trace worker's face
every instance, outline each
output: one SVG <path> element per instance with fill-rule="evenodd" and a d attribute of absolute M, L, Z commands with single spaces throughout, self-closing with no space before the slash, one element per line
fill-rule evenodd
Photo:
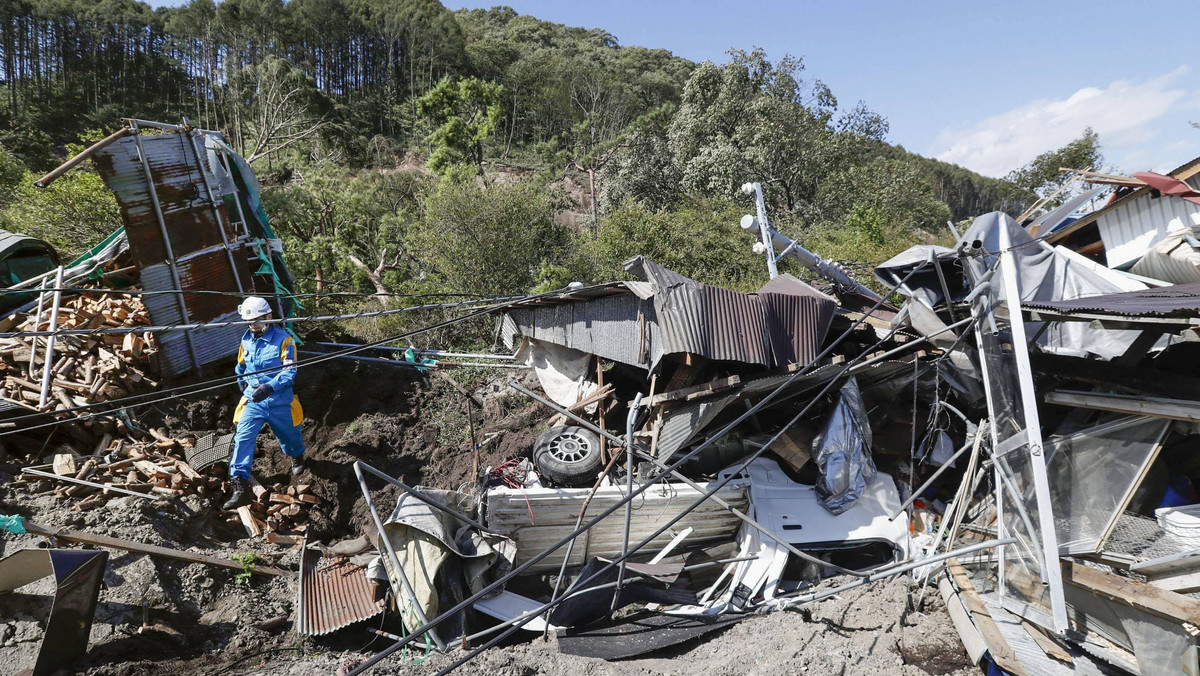
<path fill-rule="evenodd" d="M 252 323 L 249 326 L 250 330 L 256 335 L 260 335 L 266 331 L 268 325 L 265 320 L 271 319 L 272 316 L 269 312 L 268 314 L 258 318 Z"/>

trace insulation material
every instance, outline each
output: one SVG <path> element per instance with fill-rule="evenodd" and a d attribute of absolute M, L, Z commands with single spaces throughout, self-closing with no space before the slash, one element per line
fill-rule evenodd
<path fill-rule="evenodd" d="M 516 355 L 517 360 L 533 368 L 544 391 L 551 400 L 562 406 L 569 407 L 597 391 L 599 387 L 596 383 L 590 380 L 592 355 L 572 348 L 527 338 Z M 597 406 L 593 404 L 588 407 L 593 412 Z"/>
<path fill-rule="evenodd" d="M 833 515 L 840 514 L 852 506 L 864 493 L 877 474 L 871 454 L 872 435 L 864 404 L 855 379 L 851 378 L 841 389 L 837 403 L 813 444 L 813 457 L 819 468 L 820 474 L 817 489 L 821 504 Z"/>
<path fill-rule="evenodd" d="M 1176 233 L 1164 238 L 1152 247 L 1129 269 L 1131 273 L 1175 284 L 1186 284 L 1200 282 L 1200 241 L 1196 239 L 1197 230 L 1187 230 Z"/>

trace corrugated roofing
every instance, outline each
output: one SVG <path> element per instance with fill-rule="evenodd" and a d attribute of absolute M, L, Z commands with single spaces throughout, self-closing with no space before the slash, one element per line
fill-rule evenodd
<path fill-rule="evenodd" d="M 324 558 L 318 549 L 305 547 L 302 554 L 298 591 L 296 631 L 302 635 L 323 635 L 357 622 L 378 616 L 383 610 L 383 599 L 376 600 L 377 583 L 367 578 L 365 566 L 352 563 L 345 557 Z"/>
<path fill-rule="evenodd" d="M 836 301 L 791 276 L 780 276 L 765 285 L 758 294 L 745 294 L 696 282 L 639 256 L 626 262 L 626 269 L 645 278 L 643 282 L 616 282 L 569 293 L 508 311 L 501 321 L 500 335 L 509 347 L 515 347 L 514 338 L 519 335 L 569 347 L 615 361 L 653 370 L 665 354 L 691 353 L 715 360 L 737 361 L 765 366 L 806 363 L 814 356 L 827 331 L 836 308 Z"/>
<path fill-rule="evenodd" d="M 1121 293 L 1099 295 L 1063 301 L 1022 301 L 1023 307 L 1033 310 L 1046 310 L 1070 313 L 1087 312 L 1136 317 L 1166 317 L 1170 316 L 1189 317 L 1200 317 L 1200 283 L 1155 288 Z"/>

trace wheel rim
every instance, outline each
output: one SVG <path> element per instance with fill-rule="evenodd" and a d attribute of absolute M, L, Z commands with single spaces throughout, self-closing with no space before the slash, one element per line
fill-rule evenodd
<path fill-rule="evenodd" d="M 575 463 L 580 462 L 589 456 L 592 451 L 592 443 L 587 437 L 571 432 L 567 432 L 557 436 L 547 445 L 547 451 L 557 460 L 568 463 Z"/>

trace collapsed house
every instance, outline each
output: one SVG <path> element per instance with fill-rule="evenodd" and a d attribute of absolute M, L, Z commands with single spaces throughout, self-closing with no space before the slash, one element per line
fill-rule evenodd
<path fill-rule="evenodd" d="M 409 485 L 360 460 L 352 468 L 376 533 L 352 548 L 319 547 L 298 523 L 311 495 L 297 487 L 262 488 L 259 506 L 238 515 L 250 535 L 300 546 L 294 628 L 303 636 L 322 636 L 392 612 L 404 634 L 349 673 L 362 673 L 415 641 L 443 651 L 465 646 L 452 669 L 515 633 L 554 635 L 563 653 L 612 659 L 640 656 L 720 629 L 755 614 L 793 608 L 889 577 L 908 576 L 918 610 L 926 594 L 939 593 L 971 661 L 993 673 L 1199 673 L 1196 638 L 1200 615 L 1200 507 L 1192 479 L 1200 480 L 1196 345 L 1200 323 L 1200 164 L 1199 160 L 1166 175 L 1087 176 L 1117 189 L 1100 205 L 1100 188 L 1019 221 L 998 211 L 975 219 L 951 247 L 916 246 L 874 269 L 884 296 L 770 226 L 757 184 L 758 214 L 742 220 L 768 264 L 770 281 L 750 294 L 703 284 L 639 256 L 625 262 L 629 279 L 505 300 L 490 307 L 506 355 L 459 355 L 479 359 L 500 357 L 533 371 L 542 393 L 513 380 L 505 393 L 535 402 L 546 415 L 534 443 L 494 467 L 481 464 L 475 439 L 472 480 L 454 490 Z M 122 205 L 130 254 L 145 287 L 163 291 L 134 324 L 187 325 L 145 343 L 164 377 L 215 362 L 235 340 L 220 337 L 232 305 L 188 290 L 291 289 L 248 168 L 212 133 L 160 124 L 161 134 L 143 138 L 138 122 L 88 152 Z M 187 474 L 219 463 L 226 444 L 163 438 L 125 458 L 146 475 L 105 485 L 135 491 L 220 490 L 217 477 Z M 345 351 L 335 355 L 428 370 L 438 365 L 411 348 L 325 344 Z M 21 573 L 0 572 L 8 586 L 51 569 L 28 555 Z M 795 260 L 822 281 L 811 284 L 777 269 L 783 259 Z M 381 513 L 375 489 L 382 481 L 398 494 L 394 507 Z M 77 541 L 124 548 L 118 544 L 73 533 Z"/>

